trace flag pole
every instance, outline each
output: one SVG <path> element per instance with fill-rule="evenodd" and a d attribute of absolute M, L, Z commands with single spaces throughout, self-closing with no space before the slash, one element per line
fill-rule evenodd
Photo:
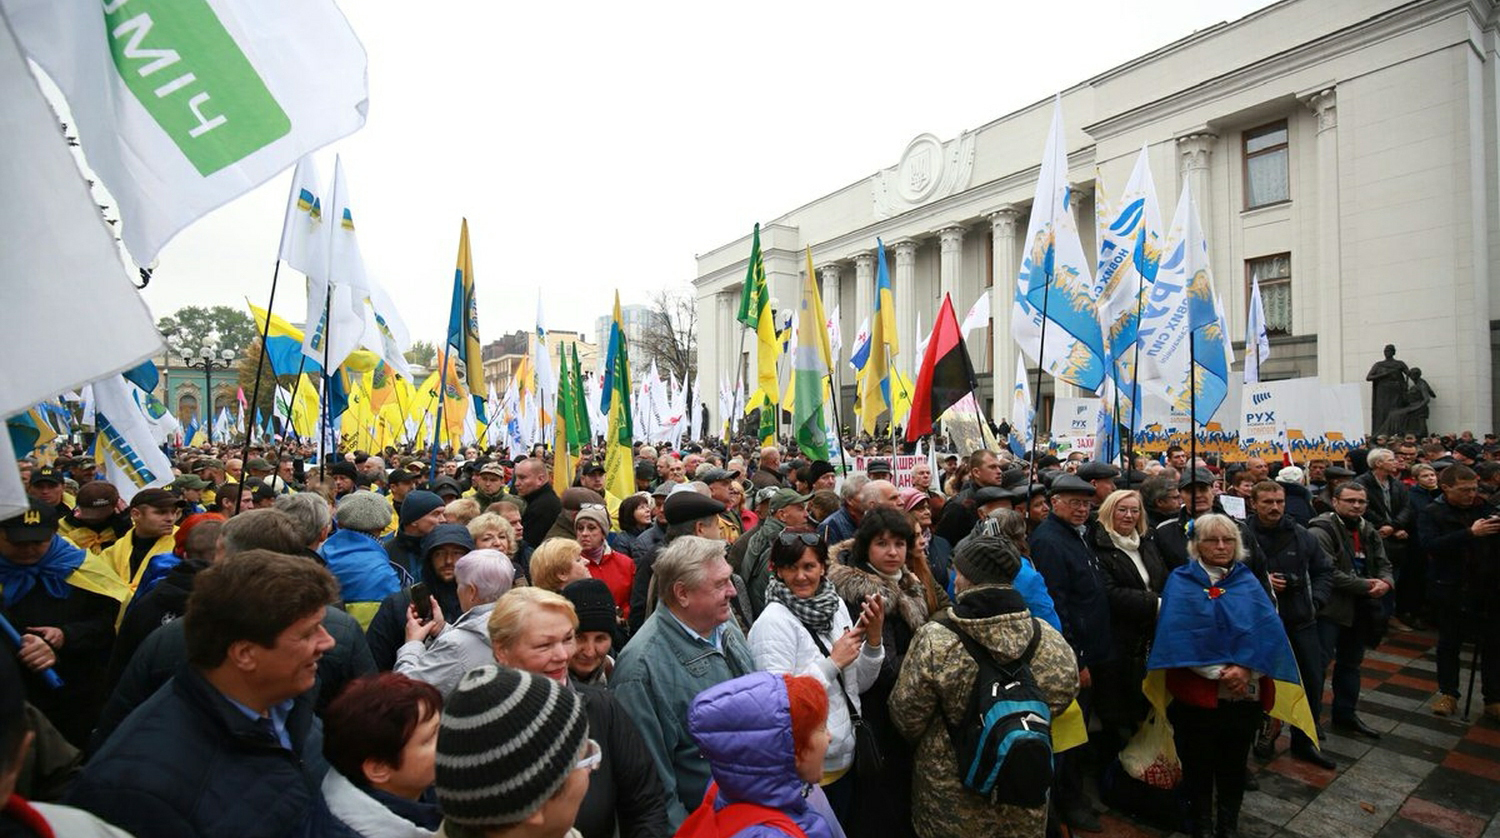
<path fill-rule="evenodd" d="M 1190 397 L 1189 425 L 1190 435 L 1190 457 L 1188 465 L 1189 475 L 1196 466 L 1197 429 L 1196 414 L 1196 341 L 1192 329 L 1189 333 L 1190 354 L 1189 373 Z"/>
<path fill-rule="evenodd" d="M 258 396 L 268 349 L 268 339 L 275 296 L 279 277 L 280 260 L 278 256 L 273 271 L 273 278 L 266 310 L 265 324 L 261 334 L 261 348 L 252 389 L 251 404 L 258 406 Z M 242 451 L 242 462 L 248 462 L 252 435 L 247 432 L 245 444 Z"/>
<path fill-rule="evenodd" d="M 838 442 L 841 464 L 844 474 L 848 474 L 848 466 L 841 431 L 842 426 L 839 411 L 839 401 L 833 379 L 832 371 L 825 378 L 829 388 L 835 425 L 834 434 Z"/>
<path fill-rule="evenodd" d="M 320 412 L 319 451 L 319 477 L 320 483 L 325 479 L 326 465 L 326 456 L 325 451 L 329 420 L 328 412 L 331 405 L 331 377 L 328 370 L 329 354 L 329 336 L 331 332 L 331 299 L 332 283 L 330 282 L 325 293 L 324 332 L 323 338 L 324 352 L 322 369 L 323 375 L 323 404 Z"/>
<path fill-rule="evenodd" d="M 443 411 L 446 398 L 446 377 L 452 344 L 449 342 L 445 344 L 442 361 L 438 372 L 437 403 L 437 411 L 434 423 L 433 440 L 430 455 L 429 482 L 436 480 L 438 447 L 440 436 L 443 426 Z M 450 443 L 453 436 L 450 431 Z"/>
<path fill-rule="evenodd" d="M 1137 268 L 1138 284 L 1136 299 L 1136 312 L 1135 316 L 1137 333 L 1132 349 L 1133 356 L 1132 365 L 1131 396 L 1130 400 L 1131 412 L 1127 425 L 1129 434 L 1124 448 L 1127 454 L 1127 474 L 1129 466 L 1133 464 L 1137 414 L 1144 418 L 1144 410 L 1140 403 L 1139 370 L 1140 339 L 1139 328 L 1143 306 L 1144 284 L 1144 276 Z M 1118 423 L 1118 411 L 1115 417 Z"/>
<path fill-rule="evenodd" d="M 1046 275 L 1044 281 L 1042 315 L 1038 349 L 1038 366 L 1033 393 L 1033 402 L 1031 422 L 1031 434 L 1030 471 L 1031 479 L 1035 479 L 1037 475 L 1038 424 L 1040 419 L 1040 407 L 1042 372 L 1045 365 L 1045 341 L 1047 329 L 1049 300 L 1052 276 Z"/>

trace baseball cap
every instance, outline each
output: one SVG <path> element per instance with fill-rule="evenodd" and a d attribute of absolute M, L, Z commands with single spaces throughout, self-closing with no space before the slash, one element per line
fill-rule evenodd
<path fill-rule="evenodd" d="M 29 483 L 33 485 L 44 483 L 49 483 L 61 485 L 62 481 L 62 477 L 56 468 L 50 465 L 46 465 L 37 468 L 32 471 Z"/>
<path fill-rule="evenodd" d="M 139 491 L 134 495 L 129 505 L 131 509 L 147 506 L 160 509 L 171 508 L 181 508 L 185 506 L 185 502 L 167 490 L 159 488 L 147 488 Z"/>
<path fill-rule="evenodd" d="M 0 529 L 9 541 L 21 543 L 34 543 L 51 540 L 58 527 L 58 513 L 55 507 L 33 499 L 28 509 L 17 515 L 0 522 Z"/>
<path fill-rule="evenodd" d="M 483 465 L 478 471 L 479 474 L 492 475 L 501 477 L 505 477 L 505 468 L 499 462 L 491 462 Z"/>
<path fill-rule="evenodd" d="M 698 479 L 705 483 L 713 483 L 728 480 L 738 479 L 740 472 L 716 467 L 710 467 L 698 475 Z"/>
<path fill-rule="evenodd" d="M 74 517 L 83 521 L 101 521 L 113 515 L 119 500 L 119 493 L 114 485 L 106 481 L 96 480 L 83 485 L 77 494 Z"/>
<path fill-rule="evenodd" d="M 811 494 L 799 494 L 794 489 L 782 488 L 776 490 L 770 501 L 770 509 L 774 512 L 792 505 L 807 503 L 811 498 Z"/>

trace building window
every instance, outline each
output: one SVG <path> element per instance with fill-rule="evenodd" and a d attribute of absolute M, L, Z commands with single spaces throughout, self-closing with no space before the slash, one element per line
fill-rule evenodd
<path fill-rule="evenodd" d="M 1258 280 L 1268 335 L 1292 335 L 1292 306 L 1290 253 L 1283 253 L 1246 261 L 1246 297 L 1248 301 L 1252 279 Z"/>
<path fill-rule="evenodd" d="M 1290 200 L 1288 160 L 1288 123 L 1284 120 L 1244 132 L 1243 137 L 1245 200 L 1246 210 Z"/>

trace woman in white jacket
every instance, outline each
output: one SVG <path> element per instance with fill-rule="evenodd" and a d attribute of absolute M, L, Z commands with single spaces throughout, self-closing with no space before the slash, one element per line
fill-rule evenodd
<path fill-rule="evenodd" d="M 884 605 L 877 595 L 864 601 L 857 625 L 827 577 L 828 545 L 814 532 L 783 532 L 772 546 L 769 557 L 772 574 L 766 589 L 766 607 L 750 629 L 748 643 L 758 668 L 774 673 L 813 676 L 823 684 L 829 695 L 828 729 L 830 737 L 821 784 L 839 821 L 845 822 L 854 786 L 855 733 L 850 711 L 859 712 L 860 695 L 877 680 L 884 657 L 882 642 Z"/>

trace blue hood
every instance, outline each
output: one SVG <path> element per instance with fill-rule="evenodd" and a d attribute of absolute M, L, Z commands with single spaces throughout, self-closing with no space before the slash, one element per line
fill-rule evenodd
<path fill-rule="evenodd" d="M 329 570 L 339 581 L 342 599 L 347 602 L 378 602 L 401 588 L 400 580 L 390 564 L 388 555 L 382 544 L 373 536 L 351 530 L 338 530 L 328 537 L 318 551 L 327 564 Z"/>
<path fill-rule="evenodd" d="M 688 730 L 707 760 L 723 798 L 753 802 L 792 814 L 806 809 L 802 793 L 803 783 L 796 774 L 788 694 L 782 675 L 756 672 L 714 686 L 698 694 L 688 711 Z"/>

